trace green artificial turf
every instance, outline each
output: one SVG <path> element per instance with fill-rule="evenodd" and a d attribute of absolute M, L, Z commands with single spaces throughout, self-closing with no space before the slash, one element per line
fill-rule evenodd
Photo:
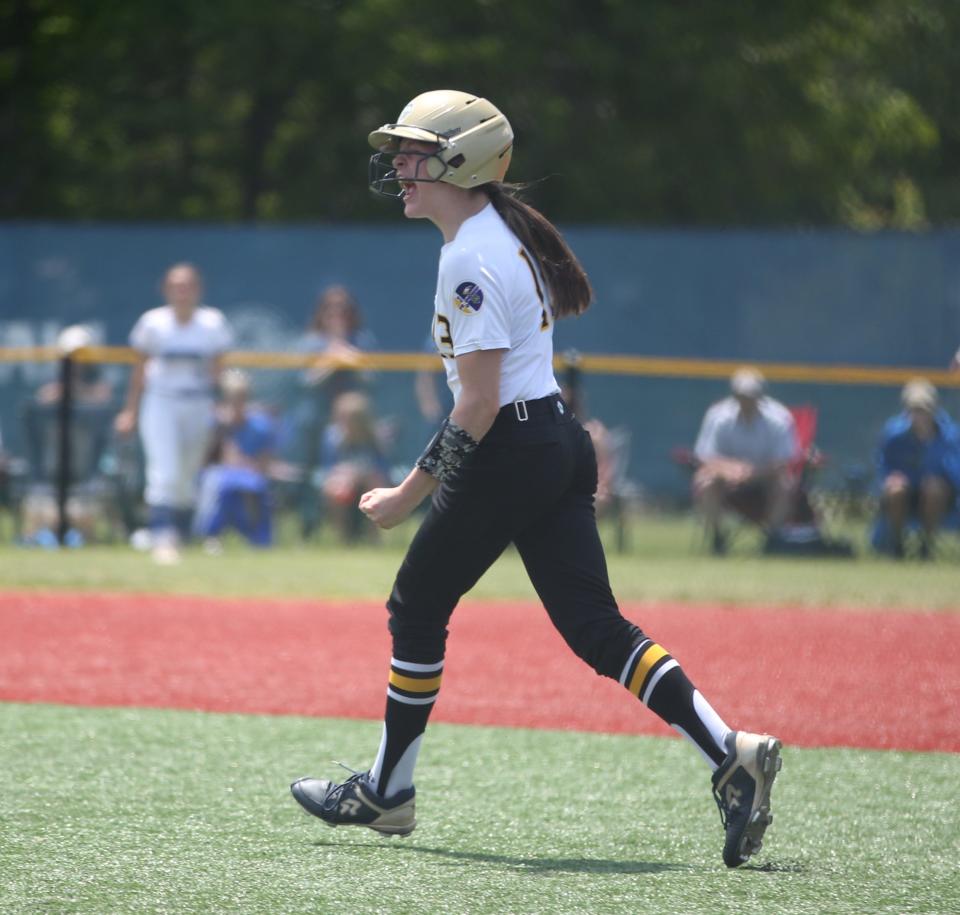
<path fill-rule="evenodd" d="M 935 563 L 897 562 L 863 552 L 853 560 L 767 557 L 758 554 L 756 537 L 746 534 L 735 543 L 733 555 L 719 559 L 704 553 L 697 524 L 691 518 L 647 516 L 632 523 L 628 552 L 615 552 L 611 532 L 605 529 L 611 578 L 616 595 L 623 601 L 669 601 L 768 605 L 835 606 L 952 610 L 960 609 L 960 559 L 948 553 Z M 262 597 L 357 598 L 385 599 L 414 528 L 409 524 L 387 533 L 380 545 L 344 547 L 327 537 L 318 543 L 303 544 L 289 537 L 276 549 L 256 552 L 237 540 L 230 540 L 223 556 L 207 556 L 197 548 L 186 551 L 184 561 L 177 567 L 156 567 L 147 556 L 121 544 L 51 552 L 0 544 L 0 588 L 45 588 Z M 482 579 L 470 596 L 481 599 L 536 599 L 517 555 L 509 550 Z"/>
<path fill-rule="evenodd" d="M 418 829 L 407 839 L 383 839 L 366 830 L 332 829 L 301 813 L 288 794 L 288 782 L 301 774 L 334 775 L 333 757 L 362 766 L 370 762 L 379 736 L 379 723 L 285 717 L 254 717 L 151 710 L 106 710 L 1 704 L 0 912 L 11 913 L 441 913 L 951 912 L 960 910 L 958 861 L 960 755 L 784 749 L 784 767 L 773 793 L 775 821 L 754 867 L 729 872 L 720 861 L 721 832 L 706 769 L 698 754 L 683 740 L 441 725 L 430 726 L 418 773 Z"/>

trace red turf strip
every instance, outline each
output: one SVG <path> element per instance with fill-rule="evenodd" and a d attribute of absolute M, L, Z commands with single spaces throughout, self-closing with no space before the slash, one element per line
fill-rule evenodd
<path fill-rule="evenodd" d="M 380 603 L 220 599 L 110 594 L 0 593 L 0 700 L 374 718 L 382 716 L 389 652 L 386 612 Z M 797 745 L 960 751 L 960 614 L 778 610 L 653 605 L 627 608 L 625 612 L 671 652 L 731 726 L 769 731 Z M 464 602 L 453 618 L 443 687 L 433 721 L 667 735 L 671 731 L 614 682 L 597 677 L 570 653 L 537 605 Z"/>

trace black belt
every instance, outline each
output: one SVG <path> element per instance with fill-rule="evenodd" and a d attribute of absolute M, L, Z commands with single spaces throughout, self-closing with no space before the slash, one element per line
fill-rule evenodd
<path fill-rule="evenodd" d="M 214 393 L 213 389 L 183 389 L 181 390 L 149 390 L 144 393 L 151 395 L 181 399 L 182 398 L 214 398 Z"/>
<path fill-rule="evenodd" d="M 523 425 L 528 423 L 537 424 L 545 422 L 561 422 L 570 419 L 570 410 L 558 393 L 534 400 L 520 400 L 506 404 L 499 411 L 493 427 L 501 427 L 515 425 Z"/>

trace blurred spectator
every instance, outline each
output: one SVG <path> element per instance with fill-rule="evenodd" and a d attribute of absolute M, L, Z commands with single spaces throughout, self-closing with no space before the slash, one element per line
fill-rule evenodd
<path fill-rule="evenodd" d="M 440 356 L 432 332 L 424 342 L 423 352 L 436 358 L 436 369 L 419 369 L 414 376 L 414 392 L 418 410 L 423 426 L 422 435 L 418 436 L 418 440 L 430 438 L 434 434 L 442 419 L 449 414 L 453 406 L 452 395 L 444 379 Z"/>
<path fill-rule="evenodd" d="M 91 405 L 107 405 L 112 403 L 114 395 L 113 385 L 103 378 L 101 366 L 91 363 L 80 363 L 73 364 L 71 387 L 73 402 Z M 44 383 L 37 391 L 35 396 L 38 404 L 58 404 L 62 397 L 62 385 L 59 379 Z"/>
<path fill-rule="evenodd" d="M 419 414 L 424 423 L 435 428 L 449 412 L 453 402 L 448 398 L 444 398 L 439 384 L 441 377 L 438 371 L 426 369 L 420 369 L 414 375 L 414 391 Z"/>
<path fill-rule="evenodd" d="M 374 336 L 363 327 L 363 318 L 358 302 L 346 287 L 338 284 L 325 288 L 317 301 L 313 315 L 297 348 L 302 352 L 332 356 L 347 364 L 343 367 L 325 366 L 305 369 L 302 379 L 304 385 L 314 389 L 321 389 L 326 392 L 328 405 L 339 393 L 364 386 L 364 381 L 349 364 L 361 353 L 376 346 Z"/>
<path fill-rule="evenodd" d="M 294 411 L 294 430 L 295 448 L 291 458 L 302 466 L 304 483 L 300 501 L 302 532 L 305 538 L 311 535 L 318 521 L 317 507 L 309 483 L 319 458 L 318 447 L 325 426 L 330 419 L 332 403 L 344 392 L 365 389 L 369 383 L 369 374 L 351 366 L 363 351 L 372 349 L 377 345 L 373 335 L 365 329 L 359 304 L 347 288 L 341 285 L 333 285 L 324 290 L 317 302 L 306 332 L 297 345 L 299 352 L 332 357 L 341 362 L 340 366 L 323 365 L 306 368 L 301 376 L 301 393 Z"/>
<path fill-rule="evenodd" d="M 564 356 L 566 366 L 561 383 L 561 396 L 571 411 L 590 435 L 594 448 L 596 459 L 598 480 L 594 501 L 597 517 L 604 517 L 614 506 L 616 495 L 614 445 L 609 428 L 598 418 L 589 416 L 586 396 L 583 386 L 580 366 L 580 354 L 569 350 Z"/>
<path fill-rule="evenodd" d="M 438 372 L 421 368 L 415 374 L 415 395 L 419 412 L 425 423 L 436 427 L 446 414 L 444 410 L 445 404 L 440 395 L 438 384 L 440 377 Z"/>
<path fill-rule="evenodd" d="M 250 382 L 245 373 L 232 368 L 221 377 L 222 402 L 217 408 L 217 422 L 210 464 L 202 472 L 194 524 L 194 532 L 203 539 L 206 551 L 215 553 L 221 550 L 220 536 L 226 528 L 233 527 L 254 546 L 265 547 L 273 543 L 272 507 L 268 474 L 276 442 L 276 429 L 274 420 L 266 411 L 249 402 Z"/>
<path fill-rule="evenodd" d="M 377 529 L 368 523 L 358 507 L 359 498 L 365 492 L 371 489 L 390 485 L 390 472 L 384 446 L 367 396 L 358 390 L 341 394 L 334 403 L 332 421 L 324 430 L 321 446 L 320 470 L 315 479 L 323 495 L 326 510 L 343 542 L 353 542 L 365 535 L 374 537 Z"/>
<path fill-rule="evenodd" d="M 110 443 L 110 422 L 113 412 L 113 386 L 101 377 L 101 367 L 91 363 L 73 362 L 70 378 L 72 412 L 69 433 L 69 491 L 66 506 L 68 525 L 67 544 L 77 546 L 95 539 L 98 525 L 106 519 L 111 488 L 102 469 Z M 27 545 L 57 546 L 59 522 L 56 488 L 60 451 L 60 407 L 63 397 L 63 385 L 59 379 L 41 385 L 23 411 L 23 418 L 29 480 L 20 502 L 20 525 L 22 542 Z M 93 339 L 87 326 L 73 325 L 60 332 L 57 343 L 61 353 L 68 354 L 92 345 Z"/>
<path fill-rule="evenodd" d="M 938 403 L 937 391 L 928 380 L 918 378 L 907 382 L 901 393 L 903 411 L 888 420 L 883 429 L 877 455 L 878 473 L 881 492 L 881 529 L 875 532 L 874 544 L 898 557 L 904 556 L 904 531 L 912 521 L 920 526 L 919 554 L 923 559 L 931 556 L 937 531 L 947 513 L 956 508 L 960 484 L 960 430 Z"/>
<path fill-rule="evenodd" d="M 150 539 L 154 560 L 165 565 L 179 561 L 178 542 L 189 535 L 198 477 L 209 448 L 213 414 L 215 384 L 220 374 L 222 356 L 232 344 L 232 332 L 221 311 L 201 304 L 202 280 L 198 269 L 189 263 L 171 265 L 164 278 L 163 293 L 168 303 L 143 313 L 130 333 L 130 343 L 137 354 L 124 409 L 116 416 L 115 429 L 121 435 L 130 434 L 138 424 L 145 457 L 146 482 L 145 497 L 149 513 Z"/>
<path fill-rule="evenodd" d="M 793 490 L 789 466 L 796 453 L 796 438 L 794 420 L 788 408 L 765 394 L 766 384 L 762 374 L 754 368 L 745 367 L 736 371 L 731 378 L 731 395 L 710 407 L 705 414 L 694 450 L 698 465 L 693 478 L 694 498 L 704 516 L 713 551 L 718 554 L 726 552 L 727 540 L 722 518 L 724 510 L 731 510 L 763 526 L 769 537 L 776 537 L 789 512 Z"/>

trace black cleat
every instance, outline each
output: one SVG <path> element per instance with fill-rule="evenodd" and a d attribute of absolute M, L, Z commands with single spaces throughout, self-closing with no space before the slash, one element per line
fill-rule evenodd
<path fill-rule="evenodd" d="M 413 787 L 401 791 L 388 799 L 382 798 L 369 786 L 368 773 L 356 773 L 345 782 L 339 784 L 323 779 L 304 777 L 291 784 L 291 792 L 298 803 L 309 813 L 320 818 L 330 826 L 349 825 L 365 826 L 385 835 L 409 835 L 416 826 L 415 811 L 415 791 Z"/>
<path fill-rule="evenodd" d="M 774 737 L 733 731 L 727 739 L 728 756 L 712 776 L 713 790 L 726 835 L 723 853 L 724 863 L 730 868 L 738 867 L 761 848 L 763 835 L 773 818 L 770 809 L 770 794 L 773 782 L 782 764 L 780 756 L 781 742 Z"/>

